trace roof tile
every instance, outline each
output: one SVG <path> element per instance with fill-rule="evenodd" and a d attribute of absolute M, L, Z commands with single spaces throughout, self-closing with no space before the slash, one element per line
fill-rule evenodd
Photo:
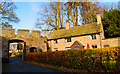
<path fill-rule="evenodd" d="M 66 29 L 54 30 L 50 35 L 48 38 L 49 39 L 54 39 L 66 37 L 76 36 L 81 35 L 89 34 L 96 33 L 100 32 L 100 24 L 97 24 L 96 22 L 94 23 L 86 24 L 84 25 L 71 27 L 70 29 Z"/>

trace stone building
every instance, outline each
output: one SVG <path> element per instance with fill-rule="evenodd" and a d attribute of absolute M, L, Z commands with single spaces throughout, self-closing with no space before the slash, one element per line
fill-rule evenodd
<path fill-rule="evenodd" d="M 101 15 L 99 14 L 96 15 L 97 19 L 97 22 L 88 24 L 86 24 L 79 26 L 70 27 L 70 22 L 68 21 L 66 21 L 66 29 L 62 29 L 56 30 L 53 31 L 48 38 L 48 43 L 51 50 L 54 51 L 68 50 L 73 49 L 83 49 L 96 48 L 111 47 L 115 47 L 120 45 L 120 41 L 119 38 L 120 40 L 119 36 L 118 38 L 115 38 L 105 39 L 104 34 L 103 26 L 101 20 Z"/>
<path fill-rule="evenodd" d="M 99 13 L 97 16 L 97 22 L 83 25 L 79 26 L 77 25 L 73 27 L 70 27 L 70 23 L 68 20 L 66 23 L 66 29 L 63 29 L 55 30 L 49 35 L 48 39 L 40 35 L 40 31 L 34 30 L 32 30 L 31 35 L 29 30 L 22 29 L 18 29 L 17 32 L 17 34 L 15 34 L 15 29 L 0 29 L 0 44 L 2 44 L 1 49 L 2 47 L 2 58 L 6 58 L 7 60 L 9 59 L 9 55 L 10 43 L 19 43 L 20 41 L 24 47 L 23 52 L 29 52 L 34 51 L 41 52 L 47 52 L 48 46 L 49 46 L 52 51 L 58 51 L 74 49 L 84 49 L 95 48 L 112 47 L 120 46 L 120 37 L 116 38 L 113 38 L 105 39 L 104 34 L 103 26 L 101 20 L 101 16 Z M 31 50 L 34 49 L 36 50 Z"/>
<path fill-rule="evenodd" d="M 17 51 L 17 47 L 18 43 L 10 43 L 9 46 L 9 51 L 17 52 L 15 51 Z"/>
<path fill-rule="evenodd" d="M 31 35 L 30 32 L 31 31 L 23 29 L 19 29 L 17 30 L 17 34 L 15 34 L 15 29 L 1 29 L 0 38 L 1 36 L 2 44 L 2 58 L 4 58 L 9 59 L 9 55 L 10 43 L 16 43 L 20 42 L 23 43 L 24 47 L 23 51 L 26 52 L 30 52 L 31 47 L 32 48 L 36 48 L 37 53 L 38 52 L 41 52 L 42 49 L 42 52 L 46 52 L 47 50 L 47 38 L 44 37 L 40 35 L 40 31 L 36 30 L 32 30 Z"/>

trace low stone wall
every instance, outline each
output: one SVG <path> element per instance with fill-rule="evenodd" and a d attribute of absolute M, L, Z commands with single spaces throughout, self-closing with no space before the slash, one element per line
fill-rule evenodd
<path fill-rule="evenodd" d="M 120 37 L 116 38 L 110 38 L 102 40 L 102 44 L 103 48 L 105 45 L 109 45 L 109 47 L 115 47 L 120 46 Z"/>

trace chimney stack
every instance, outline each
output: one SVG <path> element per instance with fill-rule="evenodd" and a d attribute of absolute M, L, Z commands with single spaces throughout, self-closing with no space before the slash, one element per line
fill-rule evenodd
<path fill-rule="evenodd" d="M 70 27 L 70 22 L 68 21 L 66 21 L 65 25 L 66 23 L 66 29 L 69 29 Z"/>
<path fill-rule="evenodd" d="M 97 20 L 97 24 L 103 23 L 101 21 L 101 14 L 96 14 Z"/>
<path fill-rule="evenodd" d="M 102 39 L 106 38 L 104 36 L 104 32 L 103 25 L 101 19 L 101 14 L 98 14 L 96 15 L 97 19 L 97 24 L 101 25 L 100 26 L 101 34 L 100 32 L 101 39 Z M 102 46 L 101 45 L 101 47 L 102 47 Z"/>

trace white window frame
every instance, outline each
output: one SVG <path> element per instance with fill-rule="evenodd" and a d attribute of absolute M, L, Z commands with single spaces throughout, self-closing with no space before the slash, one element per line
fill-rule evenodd
<path fill-rule="evenodd" d="M 91 35 L 91 38 L 92 40 L 96 40 L 97 38 L 96 34 L 92 34 L 94 35 Z"/>
<path fill-rule="evenodd" d="M 92 48 L 96 48 L 94 47 L 98 45 L 92 45 Z"/>
<path fill-rule="evenodd" d="M 65 48 L 65 50 L 70 50 L 72 48 Z"/>
<path fill-rule="evenodd" d="M 67 37 L 69 38 L 65 38 L 65 43 L 69 42 L 73 42 L 72 41 L 71 37 Z M 70 41 L 67 40 L 70 39 Z"/>
<path fill-rule="evenodd" d="M 58 40 L 56 38 L 54 41 L 54 44 L 57 44 L 58 43 Z M 56 42 L 57 40 L 57 43 Z"/>

